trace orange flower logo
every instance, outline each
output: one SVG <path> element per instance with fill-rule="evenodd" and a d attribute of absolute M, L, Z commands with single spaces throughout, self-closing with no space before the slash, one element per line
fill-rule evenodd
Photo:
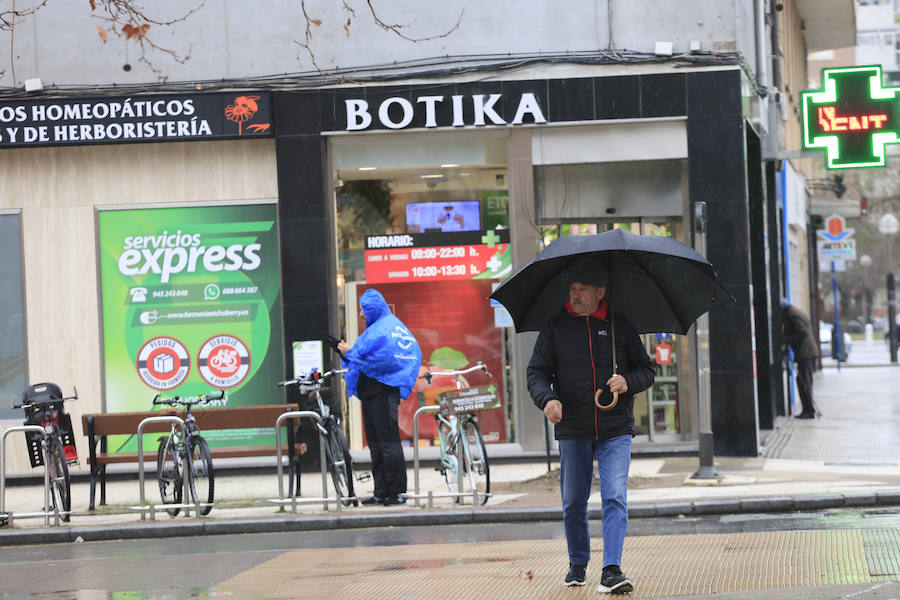
<path fill-rule="evenodd" d="M 241 136 L 243 132 L 243 124 L 252 118 L 258 111 L 258 106 L 257 101 L 261 96 L 241 96 L 234 99 L 234 104 L 227 105 L 224 112 L 227 119 L 237 123 L 239 128 L 238 133 Z M 270 124 L 265 124 L 255 124 L 248 127 L 248 132 L 257 133 L 269 130 Z"/>

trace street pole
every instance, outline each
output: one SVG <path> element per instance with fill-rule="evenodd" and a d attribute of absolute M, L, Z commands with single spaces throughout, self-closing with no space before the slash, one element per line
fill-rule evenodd
<path fill-rule="evenodd" d="M 890 361 L 897 364 L 898 358 L 897 328 L 895 322 L 896 307 L 895 290 L 895 279 L 893 273 L 889 272 L 887 276 L 888 312 L 888 329 L 889 341 Z"/>
<path fill-rule="evenodd" d="M 836 276 L 835 261 L 831 260 L 832 283 L 833 291 L 834 315 L 834 339 L 832 343 L 836 352 L 835 354 L 837 362 L 837 370 L 840 371 L 841 357 L 841 336 L 839 322 L 838 291 L 837 289 Z"/>
<path fill-rule="evenodd" d="M 699 457 L 699 467 L 692 477 L 696 479 L 719 479 L 721 475 L 714 466 L 714 438 L 711 426 L 711 397 L 710 374 L 709 341 L 709 315 L 705 313 L 696 320 L 696 350 L 699 429 L 698 449 Z M 695 203 L 694 222 L 695 227 L 694 244 L 695 250 L 704 257 L 706 256 L 706 202 L 701 202 Z"/>

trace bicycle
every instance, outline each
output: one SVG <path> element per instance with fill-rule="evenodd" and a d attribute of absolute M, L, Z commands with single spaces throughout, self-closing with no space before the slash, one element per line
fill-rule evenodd
<path fill-rule="evenodd" d="M 191 411 L 191 406 L 204 404 L 209 401 L 222 399 L 225 393 L 223 389 L 216 393 L 202 394 L 184 399 L 178 396 L 163 397 L 158 393 L 153 400 L 153 406 L 185 407 L 184 425 L 190 451 L 185 455 L 185 444 L 181 428 L 176 425 L 172 425 L 169 435 L 160 437 L 157 456 L 157 478 L 163 504 L 177 504 L 182 504 L 184 483 L 183 474 L 185 457 L 188 462 L 188 484 L 194 504 L 200 504 L 200 515 L 206 515 L 211 511 L 214 500 L 214 473 L 209 446 L 196 425 L 196 420 Z M 179 515 L 180 507 L 166 508 L 167 513 L 173 517 Z"/>
<path fill-rule="evenodd" d="M 301 387 L 312 387 L 312 395 L 316 405 L 315 409 L 323 420 L 315 425 L 321 434 L 326 460 L 326 467 L 330 473 L 336 494 L 344 506 L 358 506 L 358 500 L 355 495 L 353 479 L 354 475 L 353 462 L 342 426 L 340 416 L 332 414 L 330 407 L 323 401 L 320 390 L 323 382 L 333 375 L 345 373 L 348 369 L 335 369 L 324 373 L 314 370 L 307 376 L 279 382 L 278 386 L 283 387 L 294 385 Z M 364 475 L 355 475 L 360 482 L 369 479 Z"/>
<path fill-rule="evenodd" d="M 77 463 L 70 417 L 63 410 L 63 402 L 79 399 L 76 387 L 72 397 L 64 397 L 58 385 L 51 383 L 40 383 L 30 386 L 25 390 L 20 404 L 13 403 L 12 408 L 23 408 L 26 415 L 25 425 L 39 425 L 44 428 L 43 434 L 36 433 L 26 433 L 32 467 L 46 465 L 49 474 L 50 494 L 55 516 L 65 522 L 70 521 L 71 509 L 71 484 L 68 463 Z"/>
<path fill-rule="evenodd" d="M 491 378 L 491 374 L 483 363 L 479 362 L 468 369 L 443 372 L 427 371 L 419 377 L 424 379 L 430 384 L 434 376 L 454 376 L 457 388 L 456 395 L 446 392 L 439 395 L 440 412 L 434 414 L 440 442 L 440 466 L 436 468 L 444 477 L 449 492 L 454 493 L 454 485 L 458 483 L 458 488 L 461 493 L 463 487 L 459 464 L 458 450 L 462 447 L 462 471 L 468 479 L 470 488 L 483 506 L 490 498 L 490 468 L 484 440 L 474 412 L 494 407 L 496 397 L 492 390 L 487 394 L 481 388 L 464 388 L 462 376 L 479 370 Z M 464 389 L 472 389 L 474 395 L 467 398 L 460 397 L 459 392 Z M 457 496 L 456 503 L 462 503 L 462 498 Z"/>

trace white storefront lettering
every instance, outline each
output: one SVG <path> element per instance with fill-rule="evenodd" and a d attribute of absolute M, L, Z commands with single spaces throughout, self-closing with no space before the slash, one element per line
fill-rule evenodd
<path fill-rule="evenodd" d="M 377 108 L 377 118 L 381 126 L 390 129 L 401 129 L 409 126 L 414 119 L 417 107 L 424 111 L 424 127 L 431 128 L 442 126 L 461 127 L 468 125 L 476 126 L 497 125 L 521 125 L 529 115 L 532 122 L 540 124 L 547 122 L 536 96 L 532 93 L 525 92 L 520 96 L 513 119 L 508 123 L 497 111 L 496 107 L 502 98 L 502 94 L 474 95 L 468 97 L 461 95 L 450 96 L 451 112 L 451 123 L 437 123 L 437 106 L 445 101 L 445 96 L 427 96 L 417 97 L 414 103 L 402 97 L 388 97 Z M 346 131 L 358 131 L 367 129 L 373 125 L 373 115 L 368 102 L 362 99 L 346 99 L 345 103 L 346 113 Z M 466 123 L 464 109 L 467 103 L 471 106 L 472 122 Z M 399 107 L 401 114 L 399 120 L 396 108 L 391 112 L 393 107 Z"/>

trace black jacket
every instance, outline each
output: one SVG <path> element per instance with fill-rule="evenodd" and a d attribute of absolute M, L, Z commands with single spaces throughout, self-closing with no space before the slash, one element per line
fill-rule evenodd
<path fill-rule="evenodd" d="M 536 406 L 541 409 L 552 399 L 560 400 L 563 406 L 562 421 L 555 425 L 555 439 L 589 438 L 594 439 L 606 439 L 623 434 L 634 434 L 633 395 L 647 389 L 654 381 L 654 372 L 650 359 L 634 327 L 624 318 L 615 317 L 618 373 L 624 376 L 628 384 L 628 392 L 620 395 L 616 406 L 608 411 L 598 409 L 594 403 L 595 389 L 604 389 L 600 402 L 606 405 L 613 399 L 605 383 L 612 375 L 612 349 L 609 321 L 605 319 L 605 301 L 599 310 L 590 316 L 577 316 L 563 308 L 561 312 L 549 320 L 540 333 L 527 369 L 528 389 Z"/>

